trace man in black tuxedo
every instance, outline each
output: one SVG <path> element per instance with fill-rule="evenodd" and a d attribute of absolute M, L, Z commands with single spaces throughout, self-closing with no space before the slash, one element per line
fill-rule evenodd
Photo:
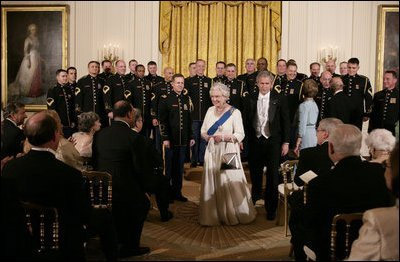
<path fill-rule="evenodd" d="M 295 183 L 299 186 L 303 186 L 304 182 L 300 178 L 300 176 L 310 170 L 318 175 L 322 175 L 328 173 L 333 165 L 333 163 L 328 154 L 328 140 L 329 136 L 338 125 L 343 124 L 343 122 L 336 118 L 325 118 L 320 121 L 317 131 L 317 146 L 315 147 L 307 148 L 300 151 L 299 163 L 295 175 Z M 298 260 L 305 260 L 305 255 L 303 249 L 305 231 L 304 226 L 304 190 L 299 190 L 294 192 L 289 197 L 290 211 L 289 223 L 290 231 L 292 235 L 291 239 L 294 249 L 294 254 Z"/>
<path fill-rule="evenodd" d="M 25 111 L 25 105 L 21 103 L 12 102 L 7 105 L 5 112 L 5 119 L 0 126 L 2 127 L 1 134 L 1 159 L 8 156 L 15 156 L 23 151 L 23 144 L 25 140 L 25 137 L 22 130 L 18 126 L 22 125 L 27 117 Z"/>
<path fill-rule="evenodd" d="M 344 124 L 351 124 L 351 118 L 354 113 L 354 106 L 352 105 L 350 100 L 343 91 L 343 83 L 340 77 L 333 77 L 330 83 L 333 95 L 328 104 L 328 112 L 326 116 L 340 119 Z"/>
<path fill-rule="evenodd" d="M 262 178 L 264 165 L 267 167 L 267 175 L 265 196 L 264 197 L 268 220 L 274 220 L 276 216 L 276 212 L 278 197 L 278 172 L 280 157 L 287 154 L 289 147 L 289 134 L 290 128 L 288 107 L 286 97 L 279 95 L 274 89 L 272 91 L 273 77 L 269 72 L 261 71 L 257 77 L 257 82 L 258 90 L 253 94 L 246 96 L 245 106 L 244 121 L 247 135 L 249 139 L 249 165 L 252 184 L 252 198 L 254 202 L 261 198 L 262 192 Z"/>
<path fill-rule="evenodd" d="M 57 208 L 60 215 L 60 227 L 61 231 L 60 248 L 63 258 L 67 261 L 81 261 L 85 259 L 83 241 L 83 225 L 89 223 L 91 208 L 85 191 L 81 172 L 56 159 L 55 155 L 61 135 L 57 129 L 57 123 L 52 117 L 44 112 L 39 112 L 28 119 L 25 129 L 25 133 L 32 148 L 26 155 L 9 162 L 4 166 L 2 177 L 2 204 L 4 223 L 7 227 L 1 235 L 4 239 L 6 253 L 0 255 L 14 259 L 22 255 L 20 243 L 23 243 L 24 233 L 19 234 L 16 232 L 22 232 L 25 227 L 24 216 L 21 212 L 19 201 L 27 201 Z"/>
<path fill-rule="evenodd" d="M 105 171 L 111 173 L 113 180 L 113 199 L 112 203 L 113 207 L 112 211 L 116 227 L 118 239 L 122 245 L 120 249 L 120 257 L 125 257 L 145 254 L 151 250 L 147 247 L 140 247 L 140 239 L 144 222 L 148 213 L 150 204 L 148 199 L 145 194 L 146 175 L 143 168 L 141 153 L 141 146 L 138 134 L 131 129 L 133 126 L 134 110 L 131 104 L 127 101 L 121 100 L 114 105 L 113 112 L 114 120 L 110 126 L 101 130 L 95 134 L 92 147 L 93 155 L 94 169 L 100 171 Z"/>
<path fill-rule="evenodd" d="M 325 175 L 320 175 L 310 181 L 308 188 L 308 197 L 305 209 L 305 219 L 306 245 L 312 249 L 316 254 L 318 260 L 324 261 L 329 260 L 330 234 L 332 219 L 334 215 L 342 213 L 364 212 L 366 210 L 374 208 L 390 206 L 393 202 L 385 183 L 384 173 L 385 169 L 379 164 L 362 161 L 360 157 L 360 152 L 362 136 L 361 132 L 356 126 L 345 124 L 337 126 L 329 137 L 328 153 L 330 158 L 335 165 L 333 169 Z"/>
<path fill-rule="evenodd" d="M 162 157 L 160 153 L 156 148 L 154 144 L 153 140 L 143 135 L 139 135 L 138 139 L 142 145 L 141 150 L 143 159 L 144 160 L 140 162 L 144 164 L 144 172 L 147 176 L 145 189 L 149 193 L 154 193 L 156 197 L 157 206 L 160 212 L 161 217 L 161 221 L 165 222 L 171 219 L 174 215 L 168 210 L 169 204 L 169 181 L 166 176 L 163 175 L 163 161 Z M 134 127 L 133 129 L 138 135 L 143 127 L 143 120 L 140 109 L 134 108 Z"/>

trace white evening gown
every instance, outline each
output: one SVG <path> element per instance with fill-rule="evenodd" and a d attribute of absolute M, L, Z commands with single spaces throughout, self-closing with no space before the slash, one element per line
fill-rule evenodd
<path fill-rule="evenodd" d="M 244 139 L 244 132 L 240 110 L 235 109 L 233 113 L 225 123 L 219 128 L 215 134 L 224 134 L 228 135 L 233 134 L 239 142 L 234 143 L 230 142 L 226 142 L 214 143 L 213 138 L 209 141 L 206 149 L 200 196 L 199 224 L 204 225 L 211 226 L 223 224 L 229 225 L 246 224 L 254 221 L 256 214 L 241 162 L 240 163 L 240 169 L 232 170 L 220 170 L 221 158 L 224 153 L 230 153 L 237 152 L 240 160 L 240 152 L 239 143 Z M 206 133 L 209 128 L 220 118 L 215 115 L 215 106 L 209 108 L 206 115 L 201 130 L 201 134 Z"/>

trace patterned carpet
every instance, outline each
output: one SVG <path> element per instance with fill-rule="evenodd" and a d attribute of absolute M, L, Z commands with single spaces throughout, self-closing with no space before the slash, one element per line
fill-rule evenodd
<path fill-rule="evenodd" d="M 184 203 L 176 201 L 169 207 L 174 214 L 174 218 L 167 222 L 161 222 L 159 213 L 154 206 L 150 212 L 143 231 L 141 245 L 151 247 L 151 253 L 140 257 L 135 257 L 135 260 L 247 260 L 292 260 L 288 255 L 290 247 L 289 238 L 284 236 L 284 226 L 276 226 L 276 221 L 267 221 L 265 211 L 262 201 L 257 202 L 256 208 L 258 213 L 255 221 L 248 225 L 225 226 L 205 227 L 198 224 L 198 205 L 202 170 L 201 167 L 193 169 L 186 169 L 186 174 L 183 185 L 183 194 L 189 198 L 188 202 Z M 156 205 L 153 198 L 152 204 Z"/>

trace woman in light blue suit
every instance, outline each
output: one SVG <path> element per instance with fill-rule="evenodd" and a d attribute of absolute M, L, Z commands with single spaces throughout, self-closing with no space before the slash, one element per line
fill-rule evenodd
<path fill-rule="evenodd" d="M 306 148 L 310 147 L 314 147 L 317 145 L 316 126 L 319 111 L 314 99 L 318 91 L 318 87 L 317 83 L 313 80 L 309 79 L 309 80 L 304 81 L 303 92 L 305 100 L 301 103 L 299 107 L 299 111 L 298 136 L 294 152 L 298 155 L 300 150 Z"/>

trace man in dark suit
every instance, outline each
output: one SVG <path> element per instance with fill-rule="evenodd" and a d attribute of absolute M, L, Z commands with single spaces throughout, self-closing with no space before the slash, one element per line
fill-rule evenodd
<path fill-rule="evenodd" d="M 2 213 L 5 219 L 4 225 L 7 225 L 6 234 L 1 234 L 6 240 L 2 242 L 7 244 L 5 257 L 9 255 L 14 259 L 20 255 L 19 245 L 24 237 L 15 232 L 21 232 L 25 225 L 23 217 L 19 211 L 19 201 L 27 201 L 57 208 L 60 215 L 60 228 L 62 233 L 60 240 L 60 250 L 65 261 L 84 261 L 83 230 L 83 225 L 88 223 L 91 210 L 89 202 L 84 190 L 82 175 L 79 171 L 56 159 L 55 154 L 60 138 L 60 133 L 57 129 L 57 123 L 52 117 L 44 112 L 39 112 L 28 119 L 25 129 L 25 133 L 32 148 L 26 155 L 9 162 L 4 166 L 2 177 L 2 205 L 4 209 Z"/>
<path fill-rule="evenodd" d="M 278 197 L 278 170 L 280 157 L 287 154 L 289 147 L 289 132 L 290 128 L 288 107 L 286 97 L 280 95 L 274 90 L 272 90 L 273 78 L 270 73 L 263 71 L 258 74 L 257 79 L 258 92 L 246 96 L 244 119 L 246 134 L 249 139 L 249 165 L 252 184 L 252 198 L 254 202 L 261 198 L 262 192 L 262 179 L 264 166 L 267 166 L 267 173 L 265 197 L 264 197 L 268 220 L 274 220 L 276 216 L 276 212 Z"/>
<path fill-rule="evenodd" d="M 148 138 L 143 135 L 139 135 L 138 139 L 143 146 L 141 146 L 141 150 L 143 159 L 142 163 L 144 164 L 144 172 L 147 176 L 145 189 L 149 193 L 154 193 L 156 198 L 157 206 L 160 212 L 161 217 L 161 221 L 165 222 L 171 219 L 174 215 L 168 210 L 169 204 L 169 181 L 166 176 L 163 175 L 163 161 L 162 157 L 160 153 L 156 148 L 154 144 L 152 139 Z M 135 108 L 134 113 L 134 126 L 133 130 L 139 134 L 143 126 L 143 120 L 140 109 Z"/>
<path fill-rule="evenodd" d="M 334 118 L 326 118 L 321 120 L 317 129 L 317 146 L 301 150 L 300 153 L 298 166 L 295 175 L 295 182 L 298 186 L 302 186 L 305 183 L 298 177 L 310 170 L 317 174 L 321 174 L 325 173 L 329 171 L 333 165 L 333 163 L 329 157 L 328 152 L 328 138 L 330 133 L 339 125 L 344 123 L 340 119 Z"/>
<path fill-rule="evenodd" d="M 343 83 L 340 77 L 333 77 L 330 83 L 333 95 L 328 104 L 328 109 L 327 116 L 336 118 L 341 119 L 343 123 L 347 124 L 351 124 L 351 118 L 353 114 L 354 108 L 349 99 L 343 91 Z"/>
<path fill-rule="evenodd" d="M 360 152 L 362 136 L 361 131 L 354 125 L 343 124 L 336 127 L 329 137 L 328 153 L 330 158 L 335 165 L 333 169 L 325 175 L 320 175 L 310 181 L 308 188 L 308 197 L 305 212 L 305 219 L 306 245 L 315 252 L 318 260 L 325 261 L 329 260 L 330 234 L 332 219 L 334 215 L 342 213 L 364 212 L 366 210 L 374 208 L 390 206 L 393 202 L 385 183 L 384 173 L 385 169 L 379 164 L 362 161 L 360 157 Z"/>
<path fill-rule="evenodd" d="M 21 103 L 12 102 L 7 105 L 5 112 L 5 120 L 1 123 L 2 128 L 1 133 L 1 159 L 8 156 L 15 156 L 23 151 L 23 144 L 25 140 L 25 137 L 22 130 L 18 126 L 22 125 L 27 117 L 25 111 L 25 105 Z"/>
<path fill-rule="evenodd" d="M 343 124 L 341 120 L 334 118 L 325 118 L 320 121 L 317 131 L 317 146 L 315 147 L 307 148 L 300 151 L 299 163 L 295 175 L 295 184 L 302 187 L 305 183 L 298 177 L 310 170 L 318 175 L 322 175 L 328 173 L 333 165 L 333 163 L 328 154 L 328 140 L 329 136 L 338 125 Z M 304 236 L 305 235 L 304 228 L 304 190 L 299 190 L 294 192 L 289 197 L 290 211 L 289 225 L 292 235 L 291 242 L 295 248 L 294 251 L 296 258 L 301 260 L 305 259 L 303 250 Z"/>
<path fill-rule="evenodd" d="M 149 247 L 140 247 L 140 238 L 144 222 L 148 213 L 150 204 L 148 199 L 145 194 L 144 184 L 146 183 L 146 178 L 141 161 L 141 146 L 138 139 L 138 134 L 132 130 L 134 110 L 131 104 L 127 101 L 119 101 L 114 105 L 113 112 L 114 120 L 110 127 L 105 128 L 95 134 L 92 146 L 94 167 L 95 170 L 109 172 L 113 178 L 113 207 L 112 211 L 115 221 L 118 239 L 122 245 L 120 249 L 120 257 L 125 257 L 144 254 L 149 252 Z"/>

